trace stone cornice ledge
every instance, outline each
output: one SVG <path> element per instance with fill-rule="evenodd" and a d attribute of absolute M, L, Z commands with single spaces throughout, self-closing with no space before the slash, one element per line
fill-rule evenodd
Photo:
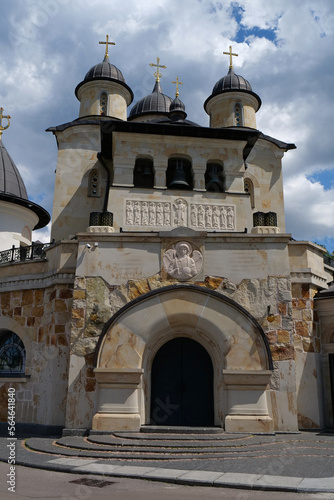
<path fill-rule="evenodd" d="M 11 291 L 27 289 L 38 288 L 47 288 L 56 284 L 74 284 L 75 274 L 74 272 L 67 272 L 63 273 L 59 272 L 57 273 L 53 273 L 34 275 L 30 275 L 15 277 L 10 278 L 8 277 L 0 281 L 0 292 L 7 291 Z"/>
<path fill-rule="evenodd" d="M 94 371 L 97 381 L 101 384 L 105 383 L 110 384 L 139 384 L 141 377 L 145 370 L 141 369 L 131 369 L 127 368 L 121 369 L 97 368 L 95 368 Z"/>
<path fill-rule="evenodd" d="M 268 385 L 272 374 L 272 370 L 229 370 L 225 369 L 223 372 L 224 382 L 228 387 L 233 386 L 253 386 L 257 388 L 263 387 Z"/>
<path fill-rule="evenodd" d="M 310 283 L 321 287 L 325 289 L 328 289 L 327 278 L 318 273 L 311 268 L 300 268 L 294 269 L 292 267 L 290 272 L 292 283 Z"/>
<path fill-rule="evenodd" d="M 95 241 L 125 241 L 145 238 L 157 241 L 161 241 L 162 238 L 173 237 L 194 238 L 199 237 L 211 240 L 231 242 L 241 240 L 247 244 L 251 242 L 258 243 L 282 243 L 286 244 L 290 242 L 291 236 L 292 235 L 283 233 L 273 234 L 256 234 L 235 232 L 207 232 L 193 231 L 188 234 L 178 234 L 172 231 L 168 231 L 158 232 L 154 231 L 150 232 L 142 231 L 125 231 L 123 232 L 118 232 L 101 234 L 95 233 L 77 233 L 77 238 L 79 243 Z M 179 229 L 188 229 L 186 228 L 176 228 Z"/>

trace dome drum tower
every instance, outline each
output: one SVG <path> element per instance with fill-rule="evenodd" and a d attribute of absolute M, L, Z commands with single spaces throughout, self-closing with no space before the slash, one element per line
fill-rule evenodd
<path fill-rule="evenodd" d="M 80 102 L 80 108 L 79 117 L 92 116 L 106 116 L 122 120 L 127 120 L 127 108 L 131 103 L 133 99 L 133 92 L 127 84 L 121 71 L 115 66 L 109 62 L 108 45 L 114 45 L 114 43 L 108 41 L 108 34 L 105 42 L 98 43 L 107 45 L 103 62 L 97 64 L 90 69 L 85 76 L 84 80 L 78 84 L 75 90 L 75 94 Z"/>
<path fill-rule="evenodd" d="M 223 53 L 230 56 L 230 64 L 228 74 L 219 80 L 213 88 L 212 94 L 206 100 L 203 107 L 210 117 L 210 127 L 232 127 L 236 126 L 247 127 L 257 129 L 255 113 L 259 110 L 261 104 L 261 100 L 259 96 L 253 92 L 250 83 L 243 77 L 235 74 L 232 63 L 232 56 L 238 56 L 232 52 L 231 45 L 229 52 Z"/>

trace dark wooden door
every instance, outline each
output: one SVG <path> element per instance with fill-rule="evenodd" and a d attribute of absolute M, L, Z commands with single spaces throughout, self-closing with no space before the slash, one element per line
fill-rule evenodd
<path fill-rule="evenodd" d="M 151 425 L 177 426 L 214 426 L 213 379 L 213 369 L 211 359 L 205 348 L 198 343 L 188 338 L 181 337 L 170 341 L 163 345 L 157 353 L 154 360 L 152 368 L 151 391 Z"/>
<path fill-rule="evenodd" d="M 329 357 L 329 361 L 330 379 L 331 389 L 332 409 L 333 425 L 334 427 L 334 354 L 330 352 Z"/>

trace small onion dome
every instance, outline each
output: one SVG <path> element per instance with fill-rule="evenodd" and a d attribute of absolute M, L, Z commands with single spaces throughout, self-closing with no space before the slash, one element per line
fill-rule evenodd
<path fill-rule="evenodd" d="M 185 111 L 185 106 L 183 102 L 177 97 L 175 97 L 175 98 L 170 105 L 170 111 L 169 115 L 172 120 L 176 120 L 185 119 L 187 115 Z"/>
<path fill-rule="evenodd" d="M 204 108 L 206 109 L 206 105 L 209 100 L 213 97 L 220 94 L 227 92 L 235 91 L 240 92 L 244 92 L 253 95 L 257 99 L 258 103 L 258 110 L 261 105 L 261 99 L 257 94 L 253 92 L 250 83 L 246 79 L 239 75 L 235 74 L 233 67 L 229 69 L 229 70 L 227 75 L 222 78 L 214 85 L 211 96 L 208 97 L 204 104 Z"/>
<path fill-rule="evenodd" d="M 156 81 L 154 88 L 151 94 L 139 100 L 132 108 L 129 115 L 129 119 L 132 119 L 141 115 L 150 114 L 168 114 L 170 110 L 170 106 L 173 100 L 168 96 L 162 93 L 160 81 Z"/>
<path fill-rule="evenodd" d="M 114 65 L 109 62 L 109 58 L 107 55 L 102 62 L 97 64 L 91 68 L 86 74 L 83 81 L 78 84 L 75 90 L 76 97 L 78 97 L 78 91 L 80 87 L 86 83 L 96 80 L 107 80 L 117 82 L 126 88 L 130 93 L 133 100 L 133 93 L 129 86 L 126 84 L 125 79 L 121 71 Z"/>
<path fill-rule="evenodd" d="M 27 191 L 21 176 L 14 162 L 0 139 L 0 200 L 22 206 L 28 208 L 38 216 L 39 220 L 34 229 L 39 229 L 44 227 L 50 222 L 50 216 L 46 210 L 35 203 L 28 200 Z"/>

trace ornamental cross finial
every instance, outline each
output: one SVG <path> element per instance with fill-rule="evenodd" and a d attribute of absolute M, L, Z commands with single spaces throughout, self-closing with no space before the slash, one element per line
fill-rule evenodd
<path fill-rule="evenodd" d="M 233 56 L 238 56 L 238 54 L 234 53 L 232 53 L 232 46 L 229 46 L 229 52 L 223 52 L 223 54 L 231 56 L 230 57 L 230 64 L 229 69 L 232 69 L 233 67 L 232 55 Z"/>
<path fill-rule="evenodd" d="M 113 42 L 109 42 L 109 36 L 107 33 L 106 37 L 106 41 L 105 42 L 99 41 L 99 44 L 105 44 L 106 46 L 105 55 L 104 59 L 107 60 L 109 59 L 108 50 L 108 45 L 115 45 L 115 43 Z"/>
<path fill-rule="evenodd" d="M 177 81 L 173 81 L 170 83 L 175 84 L 176 84 L 176 90 L 175 97 L 177 98 L 179 95 L 179 85 L 182 85 L 183 83 L 184 82 L 180 82 L 178 78 L 179 78 L 177 75 L 176 80 Z"/>
<path fill-rule="evenodd" d="M 158 68 L 157 69 L 157 70 L 154 74 L 155 78 L 156 76 L 156 81 L 159 82 L 162 75 L 159 71 L 160 68 L 166 69 L 167 67 L 164 65 L 160 65 L 160 59 L 161 58 L 157 57 L 157 64 L 151 63 L 149 63 L 150 66 Z"/>
<path fill-rule="evenodd" d="M 10 126 L 10 118 L 12 118 L 8 115 L 3 115 L 4 108 L 1 107 L 0 110 L 0 138 L 1 140 L 2 132 L 5 130 Z M 8 123 L 7 124 L 6 126 L 3 126 L 3 119 L 6 119 Z"/>

